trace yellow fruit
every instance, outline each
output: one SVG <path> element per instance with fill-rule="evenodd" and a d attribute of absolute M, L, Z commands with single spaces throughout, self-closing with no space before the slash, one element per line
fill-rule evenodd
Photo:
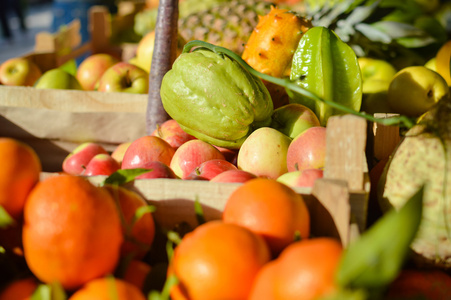
<path fill-rule="evenodd" d="M 446 81 L 449 87 L 450 86 L 451 86 L 450 63 L 451 55 L 451 40 L 450 40 L 444 44 L 439 50 L 437 53 L 436 58 L 436 67 L 437 71 Z"/>
<path fill-rule="evenodd" d="M 393 112 L 413 117 L 418 117 L 424 113 L 441 99 L 449 95 L 449 88 L 444 78 L 437 73 L 424 66 L 411 66 L 402 69 L 395 75 L 390 83 L 387 96 L 388 102 L 393 111 Z"/>

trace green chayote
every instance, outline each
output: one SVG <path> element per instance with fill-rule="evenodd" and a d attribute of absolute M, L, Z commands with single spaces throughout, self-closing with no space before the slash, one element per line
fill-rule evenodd
<path fill-rule="evenodd" d="M 226 55 L 203 49 L 196 49 L 195 51 L 182 53 L 173 64 L 172 69 L 165 74 L 162 81 L 160 93 L 163 106 L 170 117 L 177 121 L 186 132 L 200 139 L 217 146 L 234 149 L 238 149 L 250 133 L 256 129 L 270 124 L 273 110 L 273 104 L 269 93 L 259 77 L 254 76 L 235 60 Z"/>
<path fill-rule="evenodd" d="M 356 55 L 350 46 L 341 40 L 332 30 L 318 26 L 310 29 L 304 34 L 299 43 L 298 47 L 293 56 L 290 79 L 300 86 L 323 99 L 337 103 L 359 112 L 362 99 L 362 79 L 360 69 Z M 344 113 L 322 102 L 312 100 L 299 94 L 294 94 L 290 101 L 306 105 L 316 113 L 322 125 L 326 126 L 328 118 L 332 115 Z"/>

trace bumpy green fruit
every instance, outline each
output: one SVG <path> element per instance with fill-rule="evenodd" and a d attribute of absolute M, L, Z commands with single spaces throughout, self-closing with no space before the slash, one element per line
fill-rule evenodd
<path fill-rule="evenodd" d="M 238 149 L 250 133 L 260 127 L 269 126 L 273 109 L 272 101 L 268 91 L 260 79 L 252 75 L 236 61 L 225 55 L 218 54 L 211 51 L 203 49 L 181 54 L 174 63 L 172 69 L 166 73 L 163 78 L 160 93 L 163 106 L 170 117 L 177 121 L 186 132 L 200 139 L 217 146 L 234 149 Z"/>

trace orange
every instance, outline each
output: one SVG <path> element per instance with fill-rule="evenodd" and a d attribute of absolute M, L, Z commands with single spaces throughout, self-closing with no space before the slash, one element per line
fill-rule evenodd
<path fill-rule="evenodd" d="M 200 299 L 247 299 L 255 277 L 262 266 L 270 260 L 270 253 L 268 247 L 262 238 L 244 227 L 216 220 L 202 224 L 189 233 L 185 235 L 179 245 L 175 248 L 169 273 L 174 275 L 178 278 L 179 282 L 171 292 L 172 300 L 183 299 L 195 300 Z"/>
<path fill-rule="evenodd" d="M 39 176 L 42 168 L 40 160 L 35 151 L 30 146 L 12 138 L 0 138 L 0 156 L 2 159 L 0 166 L 0 205 L 16 220 L 21 218 L 25 201 L 31 190 L 39 180 Z"/>
<path fill-rule="evenodd" d="M 310 215 L 306 205 L 301 195 L 297 194 L 293 189 L 273 179 L 257 178 L 246 182 L 235 190 L 229 197 L 224 208 L 222 219 L 228 223 L 232 223 L 241 225 L 251 230 L 264 238 L 267 242 L 273 254 L 276 255 L 294 240 L 296 232 L 300 233 L 301 238 L 308 238 L 310 233 Z"/>
<path fill-rule="evenodd" d="M 262 268 L 256 278 L 249 300 L 254 300 L 261 299 L 262 295 L 266 295 L 263 299 L 270 300 L 283 300 L 300 299 L 307 300 L 319 298 L 335 291 L 337 288 L 334 278 L 343 250 L 341 244 L 335 239 L 323 237 L 324 238 L 314 238 L 300 241 L 291 244 L 280 253 L 279 257 L 269 263 Z"/>
<path fill-rule="evenodd" d="M 75 292 L 68 300 L 136 300 L 144 300 L 146 299 L 144 295 L 137 287 L 132 284 L 117 278 L 111 277 L 106 277 L 104 278 L 100 278 L 90 281 L 84 286 Z"/>
<path fill-rule="evenodd" d="M 434 300 L 449 299 L 451 292 L 451 276 L 439 269 L 427 269 L 423 270 L 419 269 L 403 269 L 396 279 L 389 285 L 387 293 L 388 299 L 423 299 Z"/>
<path fill-rule="evenodd" d="M 25 205 L 24 212 L 23 241 L 24 254 L 28 267 L 40 280 L 46 283 L 57 281 L 66 289 L 72 290 L 91 280 L 113 272 L 118 262 L 123 238 L 120 219 L 115 202 L 106 189 L 92 185 L 87 179 L 73 175 L 56 175 L 39 182 L 30 194 Z"/>
<path fill-rule="evenodd" d="M 147 202 L 136 192 L 121 186 L 108 185 L 106 187 L 114 199 L 118 202 L 123 219 L 123 223 L 124 241 L 121 248 L 121 256 L 124 257 L 130 255 L 137 259 L 143 258 L 150 248 L 153 242 L 155 234 L 155 226 L 153 217 L 151 213 L 144 213 L 138 220 L 134 221 L 135 213 L 139 208 L 147 205 Z"/>
<path fill-rule="evenodd" d="M 33 277 L 24 278 L 15 280 L 10 283 L 0 291 L 0 300 L 27 300 L 31 299 L 31 296 L 34 292 L 38 286 L 37 280 Z"/>
<path fill-rule="evenodd" d="M 451 58 L 451 39 L 441 46 L 436 55 L 436 67 L 437 73 L 439 73 L 446 81 L 449 87 L 450 86 L 451 86 L 450 62 Z"/>
<path fill-rule="evenodd" d="M 125 272 L 123 276 L 123 280 L 130 283 L 134 285 L 142 291 L 143 290 L 146 278 L 150 272 L 151 270 L 151 266 L 147 263 L 143 261 L 134 259 L 130 261 L 126 268 Z"/>

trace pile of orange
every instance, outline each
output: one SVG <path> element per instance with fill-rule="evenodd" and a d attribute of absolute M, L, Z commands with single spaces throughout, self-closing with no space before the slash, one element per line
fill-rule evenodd
<path fill-rule="evenodd" d="M 123 186 L 95 185 L 85 177 L 63 174 L 40 178 L 41 168 L 39 159 L 31 147 L 12 139 L 0 138 L 0 156 L 6 157 L 0 168 L 0 205 L 13 219 L 7 228 L 0 228 L 0 264 L 5 253 L 24 259 L 27 268 L 0 285 L 0 300 L 29 299 L 41 284 L 58 284 L 69 300 L 97 299 L 142 300 L 147 298 L 148 285 L 154 270 L 163 271 L 162 279 L 175 284 L 167 287 L 172 300 L 222 299 L 267 300 L 316 299 L 329 296 L 338 290 L 335 276 L 344 248 L 339 241 L 328 237 L 312 237 L 310 230 L 310 212 L 304 198 L 289 187 L 275 180 L 263 178 L 255 178 L 240 185 L 228 197 L 221 220 L 209 221 L 184 234 L 173 249 L 173 254 L 162 269 L 147 260 L 155 244 L 157 228 L 146 201 L 136 192 Z M 416 292 L 428 293 L 439 299 L 451 282 L 451 277 L 445 274 L 404 272 L 390 287 L 389 295 L 403 295 L 412 290 L 412 282 L 417 287 Z M 439 289 L 430 282 L 438 282 L 437 277 L 444 284 Z"/>
<path fill-rule="evenodd" d="M 39 284 L 50 284 L 57 281 L 70 299 L 145 299 L 144 285 L 153 267 L 144 260 L 154 242 L 156 227 L 151 213 L 137 214 L 147 203 L 138 193 L 124 187 L 111 185 L 97 186 L 84 177 L 65 174 L 59 174 L 40 179 L 41 165 L 35 152 L 27 145 L 11 139 L 0 139 L 0 155 L 8 157 L 0 170 L 0 203 L 13 218 L 21 236 L 16 246 L 20 249 L 28 269 L 26 276 L 10 281 L 8 286 L 1 286 L 0 299 L 12 299 L 20 295 L 30 296 Z M 333 277 L 341 251 L 341 246 L 337 241 L 327 238 L 315 239 L 310 237 L 310 215 L 306 204 L 301 196 L 285 185 L 274 180 L 257 178 L 241 185 L 230 195 L 221 220 L 206 222 L 183 236 L 180 243 L 176 245 L 167 272 L 168 276 L 175 276 L 178 283 L 171 288 L 171 299 L 262 299 L 260 295 L 265 295 L 265 299 L 309 299 L 333 291 L 335 287 Z"/>
<path fill-rule="evenodd" d="M 40 178 L 41 170 L 40 160 L 32 148 L 21 142 L 10 138 L 0 138 L 0 154 L 4 159 L 0 169 L 0 205 L 13 220 L 6 227 L 0 229 L 0 245 L 4 250 L 5 255 L 18 256 L 24 260 L 27 268 L 18 272 L 15 276 L 0 286 L 0 299 L 28 299 L 40 284 L 59 283 L 70 299 L 146 299 L 141 289 L 145 277 L 151 270 L 144 264 L 132 262 L 142 258 L 149 250 L 155 234 L 155 224 L 151 213 L 144 213 L 139 219 L 135 215 L 136 210 L 148 203 L 137 193 L 122 187 L 104 186 L 96 186 L 85 177 L 63 174 Z M 118 267 L 122 261 L 132 261 L 121 279 L 114 275 Z M 11 245 L 7 240 L 11 240 L 12 234 L 17 242 Z"/>
<path fill-rule="evenodd" d="M 332 293 L 336 288 L 334 276 L 342 251 L 341 243 L 331 238 L 310 238 L 310 215 L 302 196 L 283 184 L 271 179 L 257 178 L 242 184 L 229 196 L 224 209 L 222 220 L 204 223 L 185 236 L 175 249 L 170 268 L 169 275 L 175 275 L 179 281 L 171 290 L 171 299 L 263 299 L 267 300 L 312 299 Z"/>

